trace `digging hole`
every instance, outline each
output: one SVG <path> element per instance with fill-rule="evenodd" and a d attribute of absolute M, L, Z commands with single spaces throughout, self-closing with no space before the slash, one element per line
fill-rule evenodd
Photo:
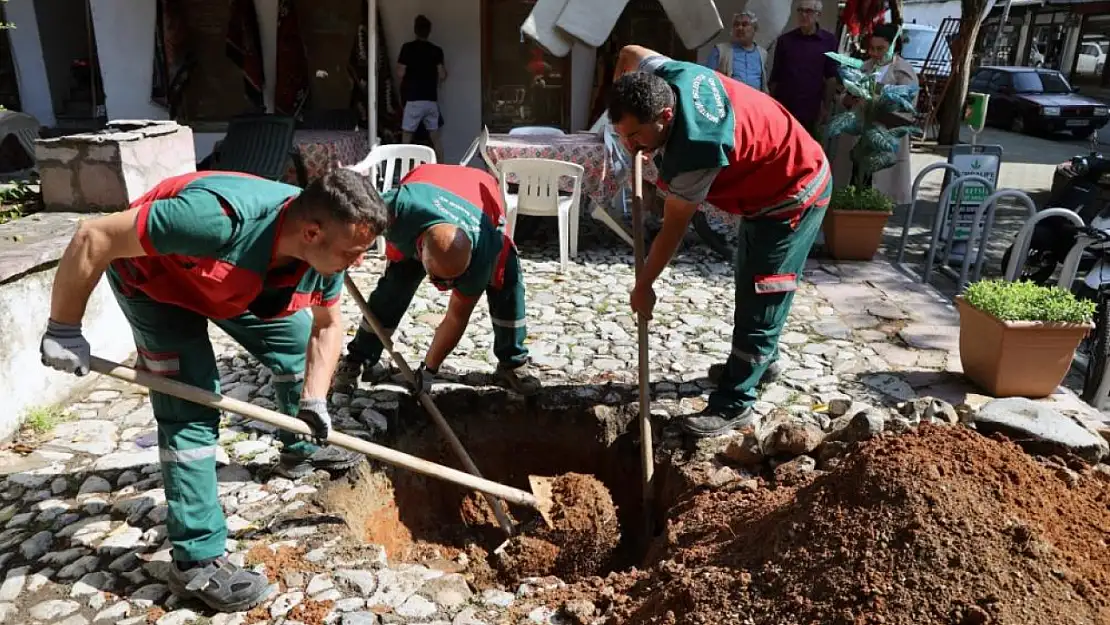
<path fill-rule="evenodd" d="M 482 494 L 433 478 L 375 463 L 329 486 L 322 494 L 323 506 L 342 514 L 351 528 L 363 541 L 383 545 L 391 561 L 451 560 L 466 552 L 474 569 L 475 557 L 493 564 L 488 577 L 512 583 L 522 578 L 553 574 L 568 581 L 584 575 L 601 574 L 639 565 L 650 537 L 645 537 L 640 464 L 635 406 L 612 407 L 585 405 L 555 409 L 533 408 L 503 398 L 460 393 L 436 397 L 438 405 L 485 478 L 530 492 L 529 475 L 553 477 L 571 473 L 594 477 L 609 489 L 621 531 L 615 549 L 602 549 L 603 558 L 591 555 L 559 559 L 552 542 L 569 554 L 570 548 L 545 534 L 537 512 L 525 507 L 509 505 L 509 513 L 518 528 L 518 537 L 505 546 L 506 537 Z M 461 470 L 462 466 L 429 417 L 415 406 L 402 406 L 392 438 L 386 444 L 401 451 Z M 659 501 L 652 513 L 659 519 L 666 503 Z"/>

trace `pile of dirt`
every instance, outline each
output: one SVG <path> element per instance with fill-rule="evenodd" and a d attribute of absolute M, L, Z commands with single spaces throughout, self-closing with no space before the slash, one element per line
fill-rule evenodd
<path fill-rule="evenodd" d="M 512 580 L 553 575 L 565 580 L 575 580 L 586 576 L 597 575 L 607 568 L 620 541 L 621 535 L 616 506 L 607 487 L 594 476 L 567 472 L 552 479 L 551 528 L 544 525 L 522 528 L 522 533 L 512 538 L 497 553 L 496 566 L 505 578 Z"/>
<path fill-rule="evenodd" d="M 662 548 L 650 568 L 581 584 L 579 589 L 617 623 L 883 624 L 1110 624 L 1110 477 L 1098 469 L 1047 465 L 1028 456 L 1015 445 L 960 428 L 923 426 L 918 432 L 871 442 L 849 457 L 837 469 L 798 486 L 699 493 L 673 508 Z"/>

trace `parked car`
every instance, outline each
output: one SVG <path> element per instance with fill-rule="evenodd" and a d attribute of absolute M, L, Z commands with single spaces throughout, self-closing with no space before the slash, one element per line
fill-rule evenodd
<path fill-rule="evenodd" d="M 987 124 L 1004 127 L 1018 133 L 1048 133 L 1067 131 L 1079 138 L 1087 137 L 1110 122 L 1110 112 L 1106 103 L 1079 94 L 1059 71 L 1044 68 L 981 66 L 972 76 L 968 90 L 991 95 L 987 116 Z"/>
<path fill-rule="evenodd" d="M 1105 49 L 1106 44 L 1101 42 L 1088 42 L 1081 43 L 1076 64 L 1076 73 L 1081 74 L 1101 74 L 1107 55 Z"/>

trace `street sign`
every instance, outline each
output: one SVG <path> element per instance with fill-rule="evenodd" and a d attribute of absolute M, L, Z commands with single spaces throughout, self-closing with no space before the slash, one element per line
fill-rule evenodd
<path fill-rule="evenodd" d="M 947 160 L 960 172 L 959 176 L 970 175 L 978 175 L 992 182 L 997 190 L 1003 149 L 1001 145 L 954 145 Z M 990 193 L 986 187 L 980 183 L 970 182 L 964 185 L 958 199 L 954 188 L 941 233 L 941 239 L 946 241 L 950 225 L 950 220 L 955 214 L 956 225 L 954 243 L 966 242 L 970 236 L 976 210 Z M 958 176 L 953 172 L 946 172 L 942 189 L 946 187 Z M 956 253 L 962 245 L 953 247 L 953 260 L 963 252 Z M 984 225 L 981 221 L 980 234 Z"/>

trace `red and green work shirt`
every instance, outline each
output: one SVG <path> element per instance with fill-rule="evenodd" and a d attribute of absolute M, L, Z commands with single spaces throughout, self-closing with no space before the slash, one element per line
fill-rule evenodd
<path fill-rule="evenodd" d="M 341 296 L 343 272 L 328 276 L 322 275 L 300 260 L 274 267 L 275 247 L 289 201 L 300 194 L 301 188 L 235 172 L 203 171 L 167 178 L 130 205 L 138 210 L 136 229 L 146 256 L 113 261 L 111 267 L 124 285 L 124 296 L 140 292 L 153 300 L 182 307 L 212 319 L 226 319 L 250 312 L 263 319 L 283 317 L 310 306 L 334 306 Z"/>
<path fill-rule="evenodd" d="M 466 271 L 447 286 L 435 284 L 441 290 L 450 290 L 469 298 L 479 297 L 488 287 L 500 288 L 504 280 L 505 263 L 514 243 L 502 233 L 505 219 L 504 204 L 497 181 L 487 173 L 474 168 L 442 164 L 424 164 L 412 170 L 396 189 L 382 195 L 390 210 L 391 219 L 385 235 L 387 240 L 387 257 L 392 261 L 419 258 L 419 248 L 422 235 L 431 226 L 446 223 L 460 227 L 471 242 L 471 259 Z"/>
<path fill-rule="evenodd" d="M 740 82 L 693 63 L 675 61 L 660 54 L 643 59 L 639 68 L 663 78 L 672 88 L 676 96 L 676 106 L 671 129 L 665 145 L 657 152 L 654 159 L 659 171 L 658 186 L 694 203 L 708 202 L 721 210 L 751 218 L 770 218 L 794 221 L 819 198 L 831 180 L 827 159 L 821 146 L 790 113 L 771 97 Z"/>

